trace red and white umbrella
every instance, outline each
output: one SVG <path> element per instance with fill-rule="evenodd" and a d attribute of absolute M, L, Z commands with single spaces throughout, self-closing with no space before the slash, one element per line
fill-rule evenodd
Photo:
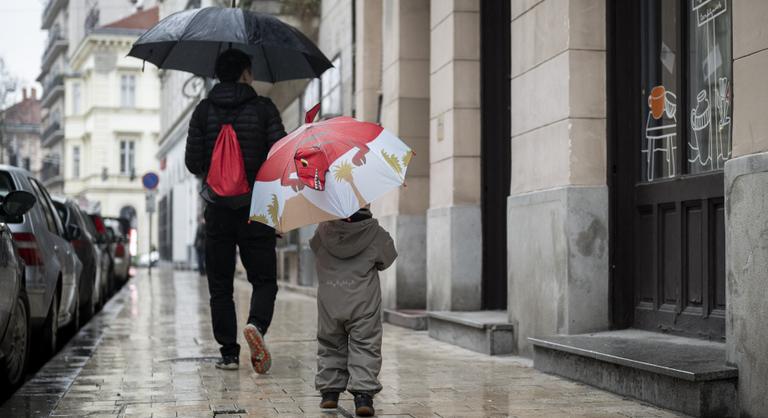
<path fill-rule="evenodd" d="M 274 145 L 257 175 L 253 189 L 250 213 L 250 220 L 268 225 L 282 233 L 302 226 L 330 220 L 347 218 L 360 209 L 388 192 L 404 184 L 407 169 L 414 152 L 396 136 L 374 123 L 362 122 L 350 117 L 338 117 L 314 123 L 310 123 L 317 111 L 317 106 L 307 113 L 307 122 Z"/>

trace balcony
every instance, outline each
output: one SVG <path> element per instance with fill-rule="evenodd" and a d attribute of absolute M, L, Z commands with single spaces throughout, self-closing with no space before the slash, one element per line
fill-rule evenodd
<path fill-rule="evenodd" d="M 50 35 L 44 52 L 41 61 L 42 75 L 48 72 L 58 56 L 66 51 L 68 44 L 68 40 L 61 36 L 60 31 L 57 30 Z"/>
<path fill-rule="evenodd" d="M 55 76 L 46 83 L 44 84 L 44 88 L 43 95 L 41 99 L 41 106 L 44 108 L 49 108 L 55 101 L 57 99 L 63 95 L 64 89 L 63 76 L 59 74 Z"/>
<path fill-rule="evenodd" d="M 41 29 L 46 30 L 50 29 L 56 17 L 63 8 L 67 6 L 69 0 L 48 0 L 41 17 L 42 22 Z"/>
<path fill-rule="evenodd" d="M 59 121 L 54 121 L 43 131 L 42 138 L 42 147 L 51 147 L 64 138 L 64 132 Z"/>
<path fill-rule="evenodd" d="M 58 162 L 48 161 L 44 161 L 40 173 L 41 181 L 47 186 L 57 181 L 61 178 L 60 165 Z"/>

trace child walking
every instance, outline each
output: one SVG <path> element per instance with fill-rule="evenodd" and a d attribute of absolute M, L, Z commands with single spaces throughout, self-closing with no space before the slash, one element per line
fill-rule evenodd
<path fill-rule="evenodd" d="M 388 268 L 395 260 L 397 253 L 390 235 L 372 217 L 370 210 L 363 208 L 348 219 L 321 223 L 309 244 L 316 256 L 316 267 L 319 281 L 318 292 L 318 363 L 315 383 L 322 396 L 321 408 L 337 408 L 339 393 L 347 390 L 354 395 L 357 416 L 374 416 L 373 396 L 382 389 L 378 376 L 382 365 L 381 350 L 382 335 L 381 312 L 381 294 L 378 271 Z"/>

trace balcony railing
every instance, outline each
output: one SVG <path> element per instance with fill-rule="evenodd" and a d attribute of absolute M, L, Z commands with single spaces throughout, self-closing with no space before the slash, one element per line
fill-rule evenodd
<path fill-rule="evenodd" d="M 40 174 L 41 179 L 44 183 L 56 178 L 60 176 L 60 164 L 56 162 L 43 162 Z"/>
<path fill-rule="evenodd" d="M 42 57 L 41 64 L 42 70 L 44 74 L 49 70 L 57 56 L 65 51 L 68 44 L 67 39 L 57 35 L 57 36 L 50 38 Z"/>
<path fill-rule="evenodd" d="M 61 10 L 64 7 L 68 4 L 68 0 L 49 0 L 46 5 L 43 11 L 41 18 L 42 22 L 41 29 L 47 30 L 51 27 L 54 21 L 56 16 Z"/>
<path fill-rule="evenodd" d="M 63 77 L 60 73 L 49 80 L 49 81 L 44 84 L 44 88 L 43 95 L 41 99 L 41 105 L 44 107 L 50 107 L 51 102 L 64 93 Z"/>
<path fill-rule="evenodd" d="M 48 147 L 54 144 L 60 140 L 64 138 L 64 133 L 59 122 L 54 120 L 43 132 L 42 137 L 42 147 Z"/>

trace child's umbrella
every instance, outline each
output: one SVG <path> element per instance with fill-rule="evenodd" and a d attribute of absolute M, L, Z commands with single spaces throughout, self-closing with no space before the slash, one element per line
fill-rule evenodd
<path fill-rule="evenodd" d="M 312 123 L 319 106 L 315 106 L 307 115 L 306 123 L 275 144 L 257 175 L 253 189 L 250 219 L 273 227 L 281 233 L 303 226 L 329 220 L 346 218 L 389 191 L 404 184 L 407 168 L 413 155 L 412 150 L 396 136 L 374 123 L 362 122 L 350 117 L 339 117 Z"/>

